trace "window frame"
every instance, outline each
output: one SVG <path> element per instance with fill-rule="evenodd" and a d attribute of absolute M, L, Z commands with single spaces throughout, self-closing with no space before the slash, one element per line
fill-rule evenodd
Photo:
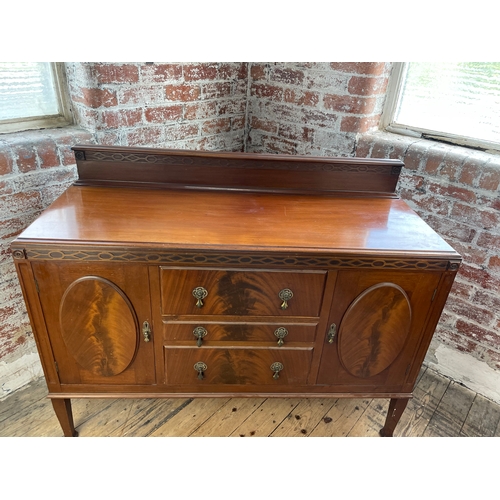
<path fill-rule="evenodd" d="M 429 129 L 425 129 L 413 126 L 394 123 L 394 118 L 398 103 L 401 97 L 406 69 L 407 62 L 395 62 L 390 76 L 380 126 L 385 131 L 414 137 L 439 141 L 489 152 L 496 153 L 500 153 L 500 144 L 493 142 Z"/>
<path fill-rule="evenodd" d="M 54 115 L 18 118 L 0 121 L 0 134 L 18 132 L 26 130 L 63 127 L 73 123 L 73 118 L 68 89 L 64 63 L 62 62 L 51 62 L 50 65 L 55 86 L 56 95 L 60 112 Z"/>

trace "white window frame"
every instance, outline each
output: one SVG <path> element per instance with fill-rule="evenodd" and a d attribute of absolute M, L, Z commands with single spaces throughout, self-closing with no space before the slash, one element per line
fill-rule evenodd
<path fill-rule="evenodd" d="M 494 142 L 467 137 L 454 134 L 449 134 L 444 132 L 403 125 L 394 123 L 394 118 L 399 100 L 402 92 L 407 63 L 403 62 L 394 62 L 389 82 L 383 111 L 380 123 L 381 128 L 389 132 L 427 139 L 435 140 L 496 153 L 500 152 L 500 144 Z"/>
<path fill-rule="evenodd" d="M 64 67 L 64 63 L 57 63 L 51 62 L 50 64 L 55 85 L 56 96 L 58 100 L 59 113 L 54 115 L 31 117 L 26 117 L 0 121 L 0 134 L 16 132 L 27 130 L 62 127 L 73 123 L 73 118 L 71 110 L 70 101 L 67 89 L 67 81 Z"/>

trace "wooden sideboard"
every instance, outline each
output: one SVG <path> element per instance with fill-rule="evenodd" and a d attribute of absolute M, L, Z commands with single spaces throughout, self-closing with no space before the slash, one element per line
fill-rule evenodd
<path fill-rule="evenodd" d="M 79 179 L 12 243 L 12 251 L 54 409 L 66 436 L 76 435 L 71 408 L 71 398 L 108 397 L 316 397 L 391 398 L 389 410 L 381 435 L 391 436 L 406 406 L 462 258 L 395 194 L 402 163 L 398 160 L 311 157 L 96 146 L 75 146 Z"/>

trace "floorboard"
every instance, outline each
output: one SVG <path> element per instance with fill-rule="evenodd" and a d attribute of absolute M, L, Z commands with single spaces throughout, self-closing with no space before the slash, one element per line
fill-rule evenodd
<path fill-rule="evenodd" d="M 472 406 L 476 393 L 466 388 L 455 382 L 450 382 L 448 387 L 422 435 L 426 437 L 453 437 L 460 436 L 462 428 Z"/>
<path fill-rule="evenodd" d="M 422 375 L 414 391 L 413 397 L 409 402 L 406 410 L 403 414 L 394 434 L 395 436 L 404 437 L 411 437 L 422 436 L 448 387 L 450 383 L 450 380 L 430 370 L 426 370 Z"/>
<path fill-rule="evenodd" d="M 231 398 L 196 398 L 189 404 L 164 424 L 149 435 L 155 437 L 161 437 L 189 436 L 195 431 L 214 414 L 228 402 Z"/>
<path fill-rule="evenodd" d="M 274 398 L 267 399 L 237 428 L 231 434 L 231 436 L 248 437 L 266 437 L 272 434 L 288 415 L 290 415 L 301 401 L 300 399 L 286 398 Z"/>
<path fill-rule="evenodd" d="M 92 399 L 72 399 L 75 425 L 81 437 L 178 437 L 227 437 L 345 437 L 378 437 L 385 420 L 389 401 L 384 399 L 266 398 L 122 399 Z M 410 401 L 394 433 L 398 437 L 500 437 L 500 405 L 429 369 L 424 367 L 419 374 L 414 396 Z M 46 385 L 43 377 L 15 392 L 0 402 L 0 437 L 59 437 L 63 435 L 49 399 Z"/>
<path fill-rule="evenodd" d="M 461 431 L 461 436 L 474 437 L 490 437 L 495 436 L 495 433 L 500 423 L 500 407 L 487 399 L 480 395 L 476 395 L 474 401 L 465 421 Z"/>
<path fill-rule="evenodd" d="M 366 410 L 370 403 L 371 399 L 357 399 L 343 398 L 337 400 L 311 433 L 311 437 L 344 437 L 348 435 Z"/>
<path fill-rule="evenodd" d="M 20 412 L 27 407 L 33 404 L 33 402 L 44 398 L 48 395 L 48 390 L 44 378 L 40 378 L 35 381 L 16 391 L 12 394 L 8 396 L 0 402 L 0 423 L 7 419 L 11 418 L 12 414 Z"/>
<path fill-rule="evenodd" d="M 389 400 L 381 399 L 372 399 L 366 409 L 352 428 L 347 435 L 349 437 L 374 437 L 379 436 L 379 431 L 384 425 L 385 419 L 389 405 Z"/>
<path fill-rule="evenodd" d="M 223 406 L 218 410 L 207 420 L 194 431 L 190 436 L 197 437 L 226 437 L 230 435 L 253 413 L 260 407 L 265 400 L 264 398 L 232 398 Z"/>
<path fill-rule="evenodd" d="M 335 402 L 335 399 L 320 399 L 314 398 L 312 399 L 302 399 L 298 405 L 287 416 L 283 421 L 270 435 L 273 437 L 305 437 L 310 435 L 331 408 Z"/>

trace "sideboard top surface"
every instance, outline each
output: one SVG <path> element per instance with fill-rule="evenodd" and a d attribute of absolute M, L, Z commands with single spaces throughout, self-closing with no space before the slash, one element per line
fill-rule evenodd
<path fill-rule="evenodd" d="M 391 254 L 408 256 L 416 254 L 429 257 L 458 258 L 458 254 L 412 210 L 401 199 L 358 197 L 337 197 L 271 193 L 173 189 L 158 190 L 149 188 L 72 186 L 17 238 L 17 242 L 23 244 L 97 244 L 139 247 L 154 246 L 177 249 L 256 251 L 305 251 L 309 252 Z"/>
<path fill-rule="evenodd" d="M 460 259 L 459 255 L 396 195 L 396 187 L 403 163 L 398 160 L 211 152 L 113 146 L 79 145 L 74 147 L 79 179 L 17 238 L 14 247 L 27 246 L 112 246 L 124 249 L 151 248 L 180 251 L 289 252 L 408 257 L 415 255 L 440 259 Z"/>

